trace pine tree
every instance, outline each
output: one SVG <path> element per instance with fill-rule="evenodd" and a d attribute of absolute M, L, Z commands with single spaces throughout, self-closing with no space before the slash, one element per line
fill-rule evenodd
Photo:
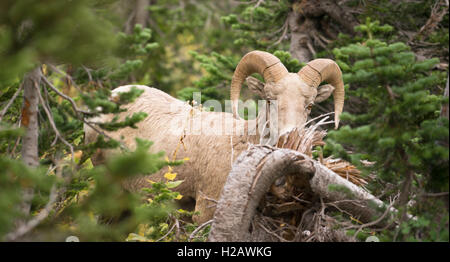
<path fill-rule="evenodd" d="M 353 162 L 372 179 L 367 187 L 387 201 L 401 193 L 396 205 L 400 210 L 397 229 L 376 234 L 386 240 L 441 240 L 448 240 L 448 219 L 439 200 L 448 190 L 448 118 L 440 117 L 441 105 L 448 105 L 448 98 L 442 98 L 445 75 L 442 71 L 448 63 L 448 9 L 444 1 L 359 1 L 311 0 L 219 1 L 197 0 L 165 1 L 141 0 L 57 1 L 1 0 L 0 9 L 0 240 L 63 240 L 69 235 L 77 235 L 82 240 L 145 241 L 187 239 L 173 230 L 180 217 L 193 215 L 188 211 L 174 209 L 173 200 L 182 197 L 172 190 L 183 181 L 176 181 L 170 165 L 180 164 L 161 159 L 161 154 L 148 154 L 151 142 L 139 140 L 137 150 L 130 151 L 118 141 L 101 134 L 94 143 L 84 144 L 83 125 L 99 114 L 123 112 L 122 105 L 131 102 L 142 93 L 137 89 L 111 100 L 111 89 L 124 84 L 142 84 L 154 87 L 185 100 L 193 100 L 193 92 L 202 92 L 202 102 L 208 99 L 228 99 L 231 78 L 238 61 L 246 52 L 257 49 L 270 52 L 279 58 L 290 72 L 296 72 L 308 61 L 321 56 L 336 59 L 343 70 L 346 87 L 346 106 L 341 130 L 330 132 L 324 152 Z M 27 133 L 21 124 L 24 106 L 24 85 L 38 82 L 39 89 L 33 89 L 38 102 L 37 120 L 38 124 L 37 157 L 31 167 L 22 162 L 23 141 Z M 127 177 L 154 172 L 167 167 L 167 180 L 135 194 L 122 191 L 119 186 Z M 98 132 L 134 126 L 147 116 L 141 112 L 97 126 Z M 121 153 L 103 165 L 93 167 L 89 157 L 98 149 L 113 149 Z M 23 188 L 32 188 L 34 192 L 28 216 L 16 208 L 24 200 Z M 313 109 L 311 117 L 333 110 L 332 98 Z M 377 17 L 382 23 L 368 21 L 354 30 L 353 26 L 367 17 Z M 180 227 L 180 231 L 189 235 L 196 227 L 187 222 Z M 243 87 L 242 99 L 257 98 Z M 18 231 L 18 221 L 25 221 L 26 231 Z M 405 220 L 405 212 L 416 216 L 416 220 Z M 35 72 L 40 81 L 33 81 L 30 72 Z"/>
<path fill-rule="evenodd" d="M 143 65 L 142 57 L 150 54 L 158 45 L 150 40 L 151 30 L 137 25 L 131 34 L 114 33 L 114 24 L 98 11 L 103 8 L 107 9 L 113 1 L 60 1 L 49 3 L 23 0 L 18 1 L 2 1 L 0 19 L 0 67 L 0 84 L 2 109 L 0 117 L 0 178 L 0 240 L 19 240 L 23 239 L 63 241 L 67 235 L 76 235 L 85 240 L 110 240 L 123 241 L 129 233 L 134 231 L 140 223 L 166 218 L 173 209 L 167 208 L 177 195 L 171 195 L 157 205 L 147 208 L 140 202 L 145 192 L 133 194 L 120 189 L 122 181 L 134 175 L 153 173 L 169 164 L 180 164 L 164 160 L 161 154 L 148 153 L 151 142 L 138 140 L 136 150 L 131 151 L 116 141 L 104 135 L 102 130 L 115 130 L 126 127 L 135 128 L 135 124 L 145 118 L 146 114 L 138 112 L 119 122 L 116 118 L 110 123 L 104 123 L 96 129 L 100 134 L 96 142 L 84 145 L 83 124 L 90 124 L 90 117 L 106 113 L 116 114 L 124 111 L 121 106 L 131 102 L 143 92 L 135 88 L 112 99 L 110 89 L 126 79 Z M 100 148 L 115 149 L 123 153 L 101 166 L 93 167 L 90 161 L 91 154 Z M 34 153 L 30 158 L 36 162 L 25 161 L 23 152 L 30 153 L 24 142 L 27 134 L 33 135 L 32 143 L 27 143 Z M 108 221 L 100 220 L 106 217 L 118 217 L 127 211 L 128 218 L 111 225 Z M 27 111 L 30 103 L 28 95 L 32 89 L 36 110 Z M 33 117 L 37 125 L 24 129 L 28 117 Z M 162 194 L 167 185 L 162 184 L 155 194 Z M 16 209 L 22 202 L 30 212 Z M 22 75 L 33 68 L 32 74 Z M 32 190 L 24 194 L 23 188 Z"/>
<path fill-rule="evenodd" d="M 404 208 L 413 195 L 417 197 L 425 192 L 435 192 L 448 191 L 448 160 L 449 154 L 448 147 L 439 141 L 448 141 L 448 118 L 440 117 L 441 106 L 448 101 L 448 97 L 444 98 L 442 95 L 446 80 L 446 74 L 432 69 L 440 60 L 434 59 L 418 61 L 407 45 L 401 42 L 388 43 L 374 37 L 374 32 L 391 32 L 392 26 L 380 26 L 378 21 L 367 19 L 366 23 L 354 28 L 366 36 L 363 41 L 334 49 L 333 52 L 343 72 L 344 81 L 347 85 L 347 96 L 359 97 L 365 105 L 358 114 L 343 113 L 341 117 L 343 125 L 339 130 L 330 132 L 326 143 L 325 152 L 349 160 L 361 169 L 374 174 L 381 187 L 376 183 L 371 183 L 371 189 L 378 193 L 398 194 L 398 205 Z M 386 192 L 388 183 L 394 184 L 394 188 Z M 375 163 L 368 166 L 362 164 L 363 160 Z M 426 213 L 421 215 L 431 215 Z"/>

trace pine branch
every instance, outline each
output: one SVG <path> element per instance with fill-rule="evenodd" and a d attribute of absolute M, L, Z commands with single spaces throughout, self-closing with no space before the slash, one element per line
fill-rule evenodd
<path fill-rule="evenodd" d="M 208 225 L 213 223 L 213 219 L 212 219 L 210 220 L 209 220 L 205 222 L 199 226 L 193 231 L 189 237 L 189 240 L 187 241 L 192 241 L 192 240 L 196 235 L 199 231 Z"/>
<path fill-rule="evenodd" d="M 20 92 L 20 90 L 21 92 L 23 88 L 22 84 L 17 90 L 13 96 L 9 101 L 2 111 L 1 110 L 0 117 L 0 121 L 2 120 L 8 109 L 12 104 L 17 97 Z"/>
<path fill-rule="evenodd" d="M 268 47 L 272 47 L 277 45 L 283 41 L 286 37 L 288 31 L 289 23 L 288 25 L 288 21 L 287 18 L 282 28 L 284 28 L 283 31 L 283 32 L 279 39 L 271 45 Z"/>
<path fill-rule="evenodd" d="M 74 100 L 68 96 L 64 94 L 60 91 L 44 76 L 42 76 L 42 79 L 45 83 L 48 86 L 57 94 L 66 100 L 70 102 L 74 111 L 77 116 L 80 114 L 78 113 L 88 114 L 92 114 L 91 112 L 85 111 L 78 108 Z"/>
<path fill-rule="evenodd" d="M 55 124 L 54 121 L 53 117 L 48 107 L 47 108 L 47 104 L 42 96 L 40 91 L 38 89 L 38 93 L 39 99 L 44 110 L 47 116 L 51 126 L 57 138 L 62 141 L 65 145 L 69 147 L 71 153 L 71 157 L 72 165 L 74 162 L 74 151 L 73 147 L 68 141 L 63 138 Z M 52 144 L 52 146 L 54 146 L 57 140 L 55 140 Z"/>
<path fill-rule="evenodd" d="M 8 234 L 6 236 L 7 241 L 14 241 L 23 236 L 32 230 L 37 226 L 46 218 L 47 218 L 50 213 L 52 209 L 54 204 L 58 198 L 58 192 L 55 185 L 53 185 L 51 191 L 49 198 L 49 200 L 44 208 L 32 219 L 25 224 L 22 225 L 18 227 L 15 231 Z"/>
<path fill-rule="evenodd" d="M 89 112 L 79 109 L 73 99 L 59 91 L 56 87 L 52 85 L 50 81 L 42 75 L 42 79 L 47 85 L 49 87 L 56 93 L 63 98 L 70 102 L 77 118 L 85 124 L 87 125 L 99 134 L 103 135 L 109 139 L 114 140 L 113 138 L 97 128 L 89 122 L 85 120 L 83 116 L 79 113 L 86 114 L 91 114 L 93 113 Z M 127 150 L 129 149 L 121 142 L 120 141 L 121 148 Z"/>
<path fill-rule="evenodd" d="M 80 92 L 81 92 L 81 90 L 76 84 L 72 77 L 67 73 L 62 71 L 55 66 L 51 64 L 47 64 L 52 70 L 64 76 L 69 79 L 70 83 L 73 84 L 74 87 Z"/>

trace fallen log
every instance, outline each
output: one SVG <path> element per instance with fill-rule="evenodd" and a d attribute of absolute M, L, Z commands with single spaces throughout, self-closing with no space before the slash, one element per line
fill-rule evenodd
<path fill-rule="evenodd" d="M 241 154 L 234 163 L 217 205 L 208 241 L 267 241 L 267 238 L 260 237 L 261 232 L 251 227 L 252 221 L 258 217 L 258 206 L 265 195 L 276 180 L 284 176 L 294 176 L 298 184 L 304 184 L 315 194 L 327 201 L 334 202 L 334 205 L 364 223 L 376 221 L 372 226 L 385 227 L 388 219 L 376 219 L 381 217 L 386 209 L 386 205 L 381 201 L 362 188 L 357 186 L 333 172 L 323 165 L 306 155 L 294 150 L 261 145 L 251 145 L 248 150 Z"/>

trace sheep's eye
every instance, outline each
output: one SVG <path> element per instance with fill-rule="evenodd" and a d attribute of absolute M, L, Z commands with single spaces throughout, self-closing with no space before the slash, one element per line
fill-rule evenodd
<path fill-rule="evenodd" d="M 313 105 L 312 103 L 307 106 L 307 110 L 311 111 L 310 110 L 312 109 Z"/>

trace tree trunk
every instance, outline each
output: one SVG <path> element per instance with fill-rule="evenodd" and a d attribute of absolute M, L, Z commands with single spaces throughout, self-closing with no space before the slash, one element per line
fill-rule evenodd
<path fill-rule="evenodd" d="M 448 102 L 444 104 L 441 109 L 441 117 L 449 118 L 449 104 Z M 444 97 L 448 98 L 449 96 L 449 77 L 448 75 L 446 86 L 444 93 Z"/>
<path fill-rule="evenodd" d="M 331 40 L 336 38 L 340 31 L 349 34 L 354 34 L 353 27 L 359 24 L 357 20 L 352 14 L 348 12 L 341 6 L 337 4 L 335 0 L 323 0 L 319 1 L 311 0 L 301 0 L 295 2 L 292 6 L 292 10 L 288 17 L 288 24 L 290 29 L 291 41 L 289 50 L 292 56 L 302 62 L 306 63 L 313 59 L 318 48 L 325 49 L 327 45 Z"/>
<path fill-rule="evenodd" d="M 135 12 L 136 14 L 134 24 L 140 24 L 144 27 L 146 27 L 149 14 L 148 10 L 147 9 L 150 4 L 150 0 L 136 0 L 135 7 Z"/>
<path fill-rule="evenodd" d="M 140 24 L 144 27 L 147 27 L 148 24 L 149 14 L 148 8 L 150 4 L 150 0 L 135 0 L 134 3 L 130 3 L 127 1 L 123 2 L 123 5 L 126 6 L 129 11 L 127 22 L 125 26 L 125 32 L 130 35 L 133 31 L 136 24 Z"/>
<path fill-rule="evenodd" d="M 291 33 L 291 43 L 289 47 L 289 53 L 300 62 L 306 63 L 312 60 L 313 55 L 308 47 L 308 43 L 311 41 L 307 33 L 306 34 L 304 28 L 309 26 L 305 22 L 300 27 L 300 14 L 295 12 L 290 12 L 288 18 L 288 23 Z"/>
<path fill-rule="evenodd" d="M 369 193 L 336 174 L 318 162 L 299 152 L 287 149 L 280 149 L 267 146 L 253 146 L 244 152 L 236 159 L 223 190 L 217 206 L 208 241 L 261 241 L 249 232 L 250 225 L 255 216 L 258 204 L 275 180 L 284 175 L 293 174 L 310 186 L 312 192 L 329 201 L 334 201 L 336 206 L 364 222 L 369 222 L 382 215 L 382 207 L 385 207 L 384 203 Z M 328 187 L 333 184 L 344 190 L 333 190 Z M 386 220 L 380 220 L 376 226 L 386 226 Z"/>
<path fill-rule="evenodd" d="M 289 51 L 293 58 L 297 59 L 301 62 L 307 63 L 313 59 L 313 54 L 308 47 L 311 41 L 309 36 L 307 32 L 307 28 L 310 27 L 309 23 L 303 22 L 300 26 L 300 21 L 301 15 L 296 12 L 291 12 L 288 16 L 288 24 L 290 29 L 291 35 L 291 40 L 290 47 Z"/>
<path fill-rule="evenodd" d="M 401 187 L 401 190 L 398 202 L 399 206 L 406 206 L 409 200 L 412 184 L 414 174 L 413 171 L 409 170 L 406 175 Z"/>
<path fill-rule="evenodd" d="M 22 139 L 22 146 L 21 153 L 23 162 L 30 167 L 36 167 L 39 165 L 38 150 L 38 105 L 39 99 L 38 95 L 39 89 L 39 84 L 41 76 L 40 68 L 39 66 L 25 76 L 23 83 L 24 92 L 23 99 L 23 103 L 21 121 L 21 126 L 25 128 L 26 132 Z M 28 215 L 30 210 L 30 202 L 33 196 L 33 188 L 23 188 L 23 200 L 22 205 L 20 208 L 25 215 Z"/>
<path fill-rule="evenodd" d="M 214 215 L 214 220 L 209 237 L 209 241 L 249 241 L 251 237 L 249 231 L 250 223 L 254 216 L 260 200 L 275 180 L 283 175 L 295 173 L 307 180 L 311 178 L 315 171 L 311 160 L 306 160 L 304 155 L 294 151 L 286 149 L 275 150 L 271 147 L 265 146 L 253 146 L 252 148 L 244 152 L 236 159 L 223 190 Z"/>

